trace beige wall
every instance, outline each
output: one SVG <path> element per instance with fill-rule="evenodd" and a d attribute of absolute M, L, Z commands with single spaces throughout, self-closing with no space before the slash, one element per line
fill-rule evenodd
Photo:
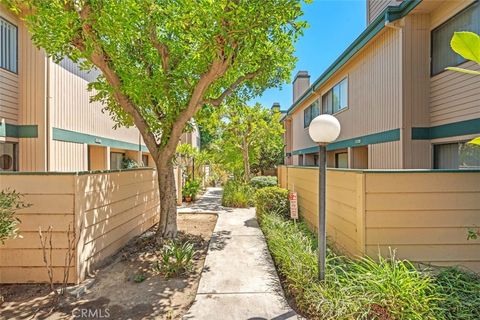
<path fill-rule="evenodd" d="M 69 130 L 132 143 L 138 144 L 140 140 L 140 135 L 137 129 L 133 127 L 129 128 L 122 127 L 114 130 L 115 123 L 110 117 L 108 112 L 102 113 L 103 104 L 96 102 L 91 103 L 90 99 L 94 92 L 89 92 L 87 89 L 88 82 L 82 78 L 68 71 L 61 66 L 51 61 L 50 63 L 51 106 L 50 104 L 51 126 L 54 127 Z"/>
<path fill-rule="evenodd" d="M 80 277 L 91 272 L 93 267 L 99 262 L 118 251 L 131 238 L 143 232 L 152 226 L 158 221 L 159 201 L 155 170 L 133 170 L 122 172 L 117 172 L 79 175 L 76 179 L 75 190 L 76 226 L 79 231 L 77 259 L 78 257 L 78 273 Z"/>
<path fill-rule="evenodd" d="M 376 255 L 379 250 L 386 255 L 389 247 L 396 248 L 400 258 L 406 258 L 419 262 L 426 262 L 436 265 L 460 265 L 480 272 L 480 240 L 467 240 L 467 228 L 480 225 L 480 173 L 464 172 L 447 173 L 438 172 L 420 173 L 366 173 L 366 253 L 372 255 Z"/>
<path fill-rule="evenodd" d="M 397 256 L 417 262 L 430 263 L 434 265 L 459 265 L 480 272 L 480 240 L 467 240 L 468 229 L 480 225 L 480 171 L 475 172 L 395 171 L 388 172 L 371 170 L 331 170 L 327 170 L 327 234 L 336 246 L 350 254 L 356 255 L 365 253 L 374 257 L 378 255 L 378 249 L 384 255 L 388 254 L 390 248 L 397 250 Z M 299 212 L 309 226 L 315 229 L 317 224 L 318 192 L 318 177 L 316 168 L 304 168 L 280 166 L 278 172 L 280 186 L 298 192 Z"/>
<path fill-rule="evenodd" d="M 4 121 L 7 123 L 17 124 L 18 120 L 18 96 L 19 95 L 18 88 L 18 75 L 14 73 L 7 71 L 3 69 L 0 69 L 0 121 Z"/>
<path fill-rule="evenodd" d="M 44 266 L 40 239 L 38 232 L 40 226 L 45 232 L 51 224 L 53 228 L 52 240 L 54 249 L 52 253 L 55 281 L 62 281 L 64 261 L 68 246 L 67 237 L 68 225 L 74 231 L 75 202 L 74 175 L 1 175 L 0 177 L 0 190 L 10 188 L 25 195 L 24 200 L 33 206 L 18 211 L 17 216 L 21 221 L 19 228 L 21 238 L 6 241 L 4 245 L 0 244 L 0 283 L 44 282 L 48 281 L 47 271 Z M 74 261 L 70 274 L 70 282 L 76 282 L 76 270 Z"/>
<path fill-rule="evenodd" d="M 141 169 L 118 172 L 109 172 L 94 174 L 73 173 L 53 174 L 0 174 L 0 190 L 11 188 L 25 195 L 25 200 L 33 206 L 18 211 L 18 216 L 21 220 L 20 229 L 21 238 L 6 241 L 5 245 L 0 245 L 0 283 L 37 282 L 47 281 L 47 273 L 44 267 L 38 231 L 40 225 L 45 231 L 49 225 L 53 225 L 53 264 L 55 268 L 55 280 L 59 281 L 63 276 L 64 259 L 67 247 L 67 236 L 68 224 L 75 231 L 76 241 L 76 257 L 72 267 L 70 282 L 79 282 L 102 260 L 119 250 L 130 239 L 154 225 L 158 219 L 159 198 L 155 171 L 151 169 Z"/>

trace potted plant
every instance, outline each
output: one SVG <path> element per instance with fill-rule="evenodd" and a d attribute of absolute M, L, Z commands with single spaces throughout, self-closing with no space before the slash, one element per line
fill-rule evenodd
<path fill-rule="evenodd" d="M 182 194 L 184 197 L 186 202 L 190 202 L 195 199 L 195 197 L 199 191 L 200 189 L 200 182 L 197 180 L 187 180 L 184 186 L 183 187 Z"/>

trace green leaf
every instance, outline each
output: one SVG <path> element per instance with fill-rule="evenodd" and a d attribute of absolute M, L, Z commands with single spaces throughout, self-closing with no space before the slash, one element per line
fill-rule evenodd
<path fill-rule="evenodd" d="M 480 137 L 478 137 L 468 142 L 470 144 L 476 145 L 480 146 Z"/>
<path fill-rule="evenodd" d="M 474 62 L 480 63 L 480 37 L 476 33 L 470 32 L 455 32 L 452 38 L 451 43 L 451 48 L 457 53 L 467 60 L 476 61 Z"/>
<path fill-rule="evenodd" d="M 444 68 L 447 70 L 459 72 L 475 75 L 480 75 L 480 72 L 478 71 L 472 70 L 456 67 L 446 67 L 448 68 Z"/>

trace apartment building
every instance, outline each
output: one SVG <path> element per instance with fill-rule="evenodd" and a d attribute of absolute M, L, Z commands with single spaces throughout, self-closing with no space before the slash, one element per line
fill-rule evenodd
<path fill-rule="evenodd" d="M 125 159 L 130 159 L 143 166 L 155 166 L 137 128 L 113 128 L 115 124 L 107 113 L 103 113 L 101 103 L 89 101 L 92 93 L 87 90 L 88 83 L 96 79 L 99 73 L 95 71 L 87 72 L 80 70 L 76 64 L 66 58 L 58 64 L 47 57 L 44 51 L 35 47 L 24 24 L 0 5 L 0 171 L 78 171 L 119 169 L 123 167 Z M 191 133 L 184 134 L 182 142 L 192 144 L 198 148 L 200 143 L 198 128 Z"/>
<path fill-rule="evenodd" d="M 308 135 L 308 126 L 314 117 L 322 113 L 332 114 L 340 121 L 342 128 L 341 134 L 337 141 L 328 146 L 328 166 L 341 168 L 378 169 L 455 169 L 480 167 L 480 150 L 465 143 L 480 134 L 480 77 L 444 70 L 451 65 L 480 70 L 479 66 L 463 59 L 452 51 L 449 44 L 454 31 L 472 31 L 480 34 L 480 2 L 471 0 L 367 0 L 367 28 L 313 84 L 307 71 L 299 71 L 293 82 L 293 102 L 283 120 L 285 128 L 285 164 L 307 166 L 316 165 L 318 148 Z"/>

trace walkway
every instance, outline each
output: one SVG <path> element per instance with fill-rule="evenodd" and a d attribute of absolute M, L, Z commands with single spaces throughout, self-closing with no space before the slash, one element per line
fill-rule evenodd
<path fill-rule="evenodd" d="M 217 188 L 210 188 L 201 200 L 203 211 L 218 211 L 218 220 L 209 247 L 202 276 L 194 303 L 183 319 L 236 320 L 251 319 L 259 320 L 264 319 L 280 320 L 291 319 L 297 319 L 296 313 L 288 306 L 284 297 L 277 274 L 266 245 L 265 239 L 257 223 L 254 209 L 240 209 L 224 208 L 220 207 L 221 189 Z"/>

